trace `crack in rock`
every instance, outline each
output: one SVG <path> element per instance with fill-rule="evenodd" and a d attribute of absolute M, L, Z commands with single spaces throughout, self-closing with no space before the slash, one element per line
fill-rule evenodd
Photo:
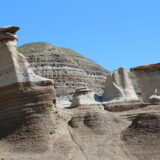
<path fill-rule="evenodd" d="M 73 136 L 69 128 L 69 127 L 68 125 L 68 130 L 72 140 L 76 145 L 79 149 L 82 154 L 84 155 L 85 159 L 86 160 L 88 159 L 86 154 L 81 147 L 75 140 L 73 137 Z"/>

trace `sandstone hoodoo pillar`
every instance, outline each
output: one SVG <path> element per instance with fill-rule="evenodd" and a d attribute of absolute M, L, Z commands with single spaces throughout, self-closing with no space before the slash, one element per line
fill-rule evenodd
<path fill-rule="evenodd" d="M 140 85 L 142 92 L 143 101 L 146 102 L 156 103 L 160 103 L 160 63 L 155 63 L 157 64 L 152 64 L 139 66 L 134 68 L 131 68 L 131 71 L 134 72 L 140 83 Z"/>
<path fill-rule="evenodd" d="M 138 98 L 136 94 L 133 86 L 128 74 L 127 70 L 124 68 L 122 67 L 112 72 L 111 75 L 108 76 L 105 83 L 105 89 L 102 98 L 103 101 L 114 101 L 118 100 L 123 101 L 134 100 L 138 100 Z"/>
<path fill-rule="evenodd" d="M 82 105 L 88 105 L 101 103 L 100 102 L 98 95 L 94 93 L 91 89 L 85 88 L 78 88 L 80 89 L 76 89 L 75 93 L 74 93 L 72 102 L 71 107 L 76 107 Z"/>
<path fill-rule="evenodd" d="M 29 150 L 34 152 L 35 151 L 42 152 L 50 149 L 50 133 L 52 132 L 53 124 L 51 116 L 51 111 L 54 104 L 53 103 L 55 100 L 55 93 L 52 80 L 48 79 L 35 75 L 25 57 L 16 50 L 17 38 L 15 34 L 19 27 L 11 26 L 0 28 L 0 140 L 7 139 L 7 143 L 10 144 L 14 151 L 25 151 Z"/>

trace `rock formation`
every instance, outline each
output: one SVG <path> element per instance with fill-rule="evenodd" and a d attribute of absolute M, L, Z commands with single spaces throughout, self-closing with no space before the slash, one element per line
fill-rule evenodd
<path fill-rule="evenodd" d="M 157 64 L 152 64 L 140 66 L 133 68 L 131 68 L 131 71 L 134 72 L 139 80 L 142 93 L 143 101 L 146 102 L 151 102 L 152 104 L 153 99 L 159 101 L 160 91 L 160 63 L 155 63 Z"/>
<path fill-rule="evenodd" d="M 87 88 L 79 88 L 81 89 L 76 89 L 75 93 L 74 93 L 72 101 L 71 108 L 74 107 L 76 107 L 82 105 L 96 104 L 101 102 L 100 97 L 91 90 Z"/>
<path fill-rule="evenodd" d="M 148 96 L 154 105 L 135 100 L 137 98 L 127 72 L 123 67 L 115 71 L 107 79 L 104 95 L 105 100 L 122 100 L 120 101 L 109 101 L 113 103 L 100 103 L 100 97 L 87 88 L 77 89 L 74 95 L 71 108 L 58 108 L 54 107 L 55 101 L 55 93 L 52 80 L 35 75 L 24 56 L 17 51 L 15 46 L 18 38 L 15 34 L 19 27 L 9 26 L 11 27 L 0 28 L 0 159 L 3 160 L 75 160 L 160 160 L 160 141 L 159 137 L 160 131 L 160 105 L 156 105 L 159 98 L 159 86 L 156 80 L 158 80 L 158 69 L 154 69 L 160 64 L 151 66 L 145 70 L 141 77 L 144 78 L 144 85 L 149 84 L 151 89 L 156 86 L 155 95 Z M 141 75 L 139 69 L 136 74 Z M 151 81 L 155 84 L 150 84 Z"/>
<path fill-rule="evenodd" d="M 134 88 L 130 79 L 127 71 L 122 67 L 112 72 L 107 78 L 105 84 L 105 89 L 102 98 L 103 101 L 107 101 L 122 100 L 122 101 L 129 100 L 138 100 L 137 96 L 135 92 Z"/>
<path fill-rule="evenodd" d="M 153 96 L 149 97 L 149 102 L 152 104 L 160 104 L 160 96 L 155 95 L 151 95 Z"/>
<path fill-rule="evenodd" d="M 143 98 L 141 96 L 141 92 L 140 85 L 138 79 L 137 79 L 135 74 L 133 72 L 129 72 L 129 76 L 131 80 L 136 93 L 139 99 Z"/>
<path fill-rule="evenodd" d="M 97 93 L 102 94 L 104 88 L 104 84 L 106 77 L 109 72 L 102 67 L 98 65 L 94 62 L 82 56 L 76 52 L 67 48 L 57 47 L 50 44 L 48 43 L 40 42 L 38 43 L 33 43 L 25 45 L 22 46 L 17 49 L 21 52 L 22 52 L 27 59 L 29 63 L 30 63 L 33 70 L 36 74 L 44 77 L 49 78 L 54 80 L 54 85 L 56 90 L 56 94 L 59 98 L 59 96 L 64 96 L 64 101 L 70 94 L 72 98 L 72 94 L 75 92 L 76 88 L 86 87 L 93 90 L 93 91 Z"/>
<path fill-rule="evenodd" d="M 17 37 L 15 34 L 19 27 L 9 26 L 8 27 L 0 28 L 0 132 L 0 146 L 4 146 L 1 149 L 1 153 L 5 154 L 9 150 L 10 154 L 14 152 L 32 151 L 33 152 L 43 152 L 50 149 L 50 132 L 52 132 L 53 124 L 51 115 L 51 111 L 53 106 L 55 102 L 55 93 L 53 85 L 53 81 L 45 78 L 40 77 L 34 74 L 31 68 L 26 59 L 22 54 L 18 53 L 16 49 Z"/>

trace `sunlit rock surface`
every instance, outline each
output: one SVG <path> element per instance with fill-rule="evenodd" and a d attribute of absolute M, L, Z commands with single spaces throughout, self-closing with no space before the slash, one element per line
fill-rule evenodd
<path fill-rule="evenodd" d="M 75 102 L 73 101 L 76 107 L 70 108 L 64 108 L 61 102 L 62 108 L 55 108 L 55 93 L 52 80 L 36 76 L 30 67 L 24 56 L 17 52 L 15 46 L 17 39 L 15 32 L 20 28 L 16 27 L 7 27 L 5 28 L 0 28 L 0 115 L 0 159 L 3 160 L 85 160 L 160 160 L 160 140 L 159 136 L 160 132 L 160 105 L 151 105 L 135 100 L 123 101 L 118 101 L 106 104 L 102 103 L 97 103 L 100 99 L 95 99 L 95 93 L 85 87 L 75 91 Z M 117 97 L 122 97 L 123 100 L 127 97 L 131 98 L 132 89 L 131 84 L 124 69 L 117 70 L 114 78 L 111 82 L 116 82 L 115 88 L 116 94 L 110 99 Z M 150 99 L 154 100 L 159 98 L 158 94 L 150 97 Z M 155 93 L 159 93 L 157 89 Z"/>
<path fill-rule="evenodd" d="M 101 99 L 100 96 L 99 96 L 91 90 L 87 88 L 79 88 L 81 89 L 76 89 L 76 90 L 73 96 L 71 107 L 76 107 L 82 105 L 96 104 L 101 103 Z"/>
<path fill-rule="evenodd" d="M 61 47 L 54 46 L 51 44 L 44 42 L 33 42 L 35 43 L 31 43 L 20 46 L 18 49 L 27 59 L 28 62 L 30 63 L 33 70 L 37 75 L 45 77 L 54 80 L 54 86 L 56 90 L 57 100 L 58 103 L 61 99 L 65 103 L 71 102 L 72 101 L 72 97 L 76 89 L 79 88 L 85 87 L 91 89 L 96 93 L 102 95 L 105 87 L 105 81 L 107 76 L 110 72 L 97 64 L 94 62 L 84 57 L 78 53 L 70 49 Z M 133 83 L 135 90 L 139 97 L 141 97 L 141 92 L 139 88 L 139 83 L 138 85 L 137 80 L 134 74 L 130 73 L 130 77 Z"/>
<path fill-rule="evenodd" d="M 102 98 L 103 101 L 114 101 L 118 100 L 122 101 L 129 100 L 138 100 L 138 98 L 135 91 L 132 83 L 128 74 L 127 70 L 124 70 L 126 69 L 122 67 L 114 71 L 108 76 L 107 77 L 105 84 L 105 89 Z"/>
<path fill-rule="evenodd" d="M 155 63 L 157 64 L 151 64 L 139 66 L 131 69 L 132 73 L 133 71 L 137 77 L 139 81 L 142 93 L 142 95 L 144 102 L 149 102 L 152 95 L 153 96 L 160 96 L 160 63 Z"/>
<path fill-rule="evenodd" d="M 25 57 L 19 53 L 18 53 L 16 49 L 17 37 L 15 34 L 19 27 L 9 26 L 4 28 L 0 28 L 0 141 L 1 151 L 0 155 L 2 159 L 5 154 L 9 156 L 13 153 L 30 152 L 45 152 L 51 149 L 50 142 L 50 132 L 52 132 L 53 127 L 53 123 L 51 113 L 52 108 L 55 102 L 55 93 L 53 85 L 53 81 L 45 78 L 40 77 L 34 74 L 32 70 Z"/>

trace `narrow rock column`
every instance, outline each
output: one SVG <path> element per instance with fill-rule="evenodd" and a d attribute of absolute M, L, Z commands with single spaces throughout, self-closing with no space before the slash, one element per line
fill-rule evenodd
<path fill-rule="evenodd" d="M 103 101 L 114 101 L 119 100 L 123 101 L 130 100 L 138 100 L 138 99 L 133 86 L 128 74 L 127 70 L 124 68 L 122 67 L 112 72 L 111 75 L 108 76 L 105 83 L 105 89 L 102 98 Z"/>
<path fill-rule="evenodd" d="M 52 80 L 41 77 L 35 75 L 25 57 L 16 51 L 17 37 L 15 34 L 19 27 L 11 26 L 7 26 L 9 27 L 0 28 L 0 132 L 0 140 L 6 139 L 4 140 L 10 145 L 13 150 L 19 152 L 24 151 L 41 152 L 46 151 L 51 149 L 51 145 L 50 134 L 53 128 L 53 123 L 51 115 L 51 111 L 55 101 L 55 93 Z"/>
<path fill-rule="evenodd" d="M 142 97 L 144 102 L 149 102 L 153 100 L 154 102 L 157 98 L 157 101 L 160 101 L 160 63 L 155 63 L 157 64 L 152 64 L 144 65 L 133 68 L 131 68 L 131 71 L 134 72 L 140 83 L 140 85 L 142 93 Z"/>

